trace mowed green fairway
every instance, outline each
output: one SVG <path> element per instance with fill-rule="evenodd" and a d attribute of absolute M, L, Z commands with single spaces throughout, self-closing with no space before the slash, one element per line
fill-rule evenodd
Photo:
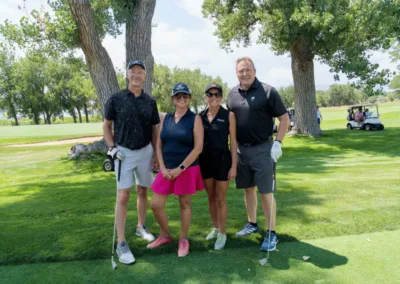
<path fill-rule="evenodd" d="M 380 106 L 381 119 L 387 129 L 380 131 L 345 130 L 346 107 L 338 109 L 322 109 L 324 135 L 316 138 L 304 137 L 289 137 L 284 142 L 283 155 L 277 167 L 278 175 L 276 199 L 278 203 L 277 229 L 280 237 L 279 251 L 272 252 L 267 266 L 261 266 L 257 261 L 267 256 L 258 250 L 264 233 L 238 239 L 234 234 L 247 222 L 242 193 L 232 182 L 228 196 L 228 242 L 225 250 L 220 252 L 213 251 L 213 242 L 204 239 L 211 226 L 205 192 L 198 193 L 193 199 L 193 218 L 190 232 L 191 254 L 181 260 L 176 254 L 179 231 L 179 206 L 176 198 L 171 195 L 166 206 L 175 243 L 152 251 L 147 250 L 145 242 L 135 237 L 134 232 L 137 217 L 134 199 L 130 204 L 127 227 L 127 239 L 137 259 L 137 264 L 130 266 L 119 265 L 117 271 L 112 271 L 110 258 L 115 198 L 115 181 L 112 174 L 101 171 L 102 156 L 94 156 L 84 161 L 70 161 L 66 157 L 70 145 L 46 147 L 0 148 L 0 283 L 126 283 L 266 283 L 396 283 L 400 277 L 399 264 L 400 230 L 400 103 Z M 146 223 L 153 233 L 158 232 L 158 227 L 150 210 Z M 265 222 L 260 206 L 258 222 L 264 227 Z M 65 137 L 79 135 L 69 127 Z M 4 144 L 3 133 L 3 128 L 0 143 Z M 310 256 L 306 262 L 302 256 Z"/>
<path fill-rule="evenodd" d="M 4 145 L 28 143 L 43 142 L 48 141 L 61 140 L 65 138 L 74 138 L 90 136 L 102 135 L 102 123 L 83 123 L 81 124 L 63 124 L 41 125 L 24 125 L 16 127 L 14 126 L 0 126 L 0 145 Z"/>

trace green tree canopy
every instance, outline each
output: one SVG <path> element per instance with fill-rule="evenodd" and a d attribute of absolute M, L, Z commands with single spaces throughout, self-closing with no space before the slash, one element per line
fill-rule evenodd
<path fill-rule="evenodd" d="M 214 77 L 204 74 L 199 68 L 192 70 L 185 68 L 178 68 L 176 67 L 171 70 L 167 66 L 159 64 L 155 64 L 153 80 L 153 91 L 152 95 L 157 99 L 157 103 L 160 111 L 165 112 L 170 112 L 174 110 L 171 95 L 172 88 L 175 83 L 182 82 L 187 84 L 191 90 L 192 94 L 191 107 L 193 107 L 195 112 L 197 113 L 206 106 L 204 90 L 207 85 L 213 82 L 217 83 L 223 87 L 225 96 L 224 98 L 226 101 L 226 96 L 229 91 L 227 84 L 218 76 Z"/>
<path fill-rule="evenodd" d="M 204 0 L 203 5 L 203 15 L 211 19 L 216 27 L 215 34 L 219 37 L 221 47 L 229 50 L 232 42 L 236 42 L 245 46 L 251 45 L 251 36 L 256 27 L 259 31 L 258 42 L 269 44 L 272 50 L 278 55 L 290 53 L 292 62 L 292 69 L 294 84 L 294 101 L 297 116 L 296 121 L 298 132 L 314 135 L 320 134 L 315 112 L 316 102 L 316 94 L 314 78 L 314 59 L 330 66 L 335 75 L 335 79 L 339 79 L 339 72 L 345 73 L 349 79 L 359 78 L 358 84 L 363 85 L 365 90 L 372 93 L 376 85 L 388 83 L 389 70 L 379 70 L 379 65 L 370 63 L 368 51 L 389 48 L 391 43 L 391 37 L 396 36 L 400 15 L 400 1 L 375 0 L 371 1 L 355 0 L 300 0 L 296 1 L 288 0 L 277 1 L 273 0 Z M 264 81 L 269 78 L 259 78 Z"/>

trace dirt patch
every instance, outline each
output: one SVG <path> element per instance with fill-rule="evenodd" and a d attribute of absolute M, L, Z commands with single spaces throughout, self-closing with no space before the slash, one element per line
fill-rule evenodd
<path fill-rule="evenodd" d="M 4 147 L 23 147 L 30 146 L 28 147 L 41 146 L 52 146 L 70 144 L 85 143 L 89 143 L 101 140 L 104 136 L 96 136 L 92 137 L 85 137 L 69 139 L 53 141 L 24 144 L 20 144 L 8 145 Z"/>

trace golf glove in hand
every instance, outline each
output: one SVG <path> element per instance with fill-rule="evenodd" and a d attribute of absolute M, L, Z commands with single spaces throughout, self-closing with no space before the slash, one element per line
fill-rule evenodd
<path fill-rule="evenodd" d="M 113 147 L 109 149 L 107 154 L 111 156 L 114 160 L 118 159 L 118 160 L 122 161 L 124 160 L 124 156 L 122 152 L 116 147 Z"/>
<path fill-rule="evenodd" d="M 271 149 L 271 157 L 276 164 L 278 160 L 282 155 L 282 152 L 281 143 L 277 141 L 274 141 L 274 142 Z"/>

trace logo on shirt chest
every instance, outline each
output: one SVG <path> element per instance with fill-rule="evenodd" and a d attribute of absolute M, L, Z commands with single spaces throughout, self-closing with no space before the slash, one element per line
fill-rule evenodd
<path fill-rule="evenodd" d="M 217 121 L 220 122 L 225 122 L 225 120 L 220 118 L 217 118 Z"/>

